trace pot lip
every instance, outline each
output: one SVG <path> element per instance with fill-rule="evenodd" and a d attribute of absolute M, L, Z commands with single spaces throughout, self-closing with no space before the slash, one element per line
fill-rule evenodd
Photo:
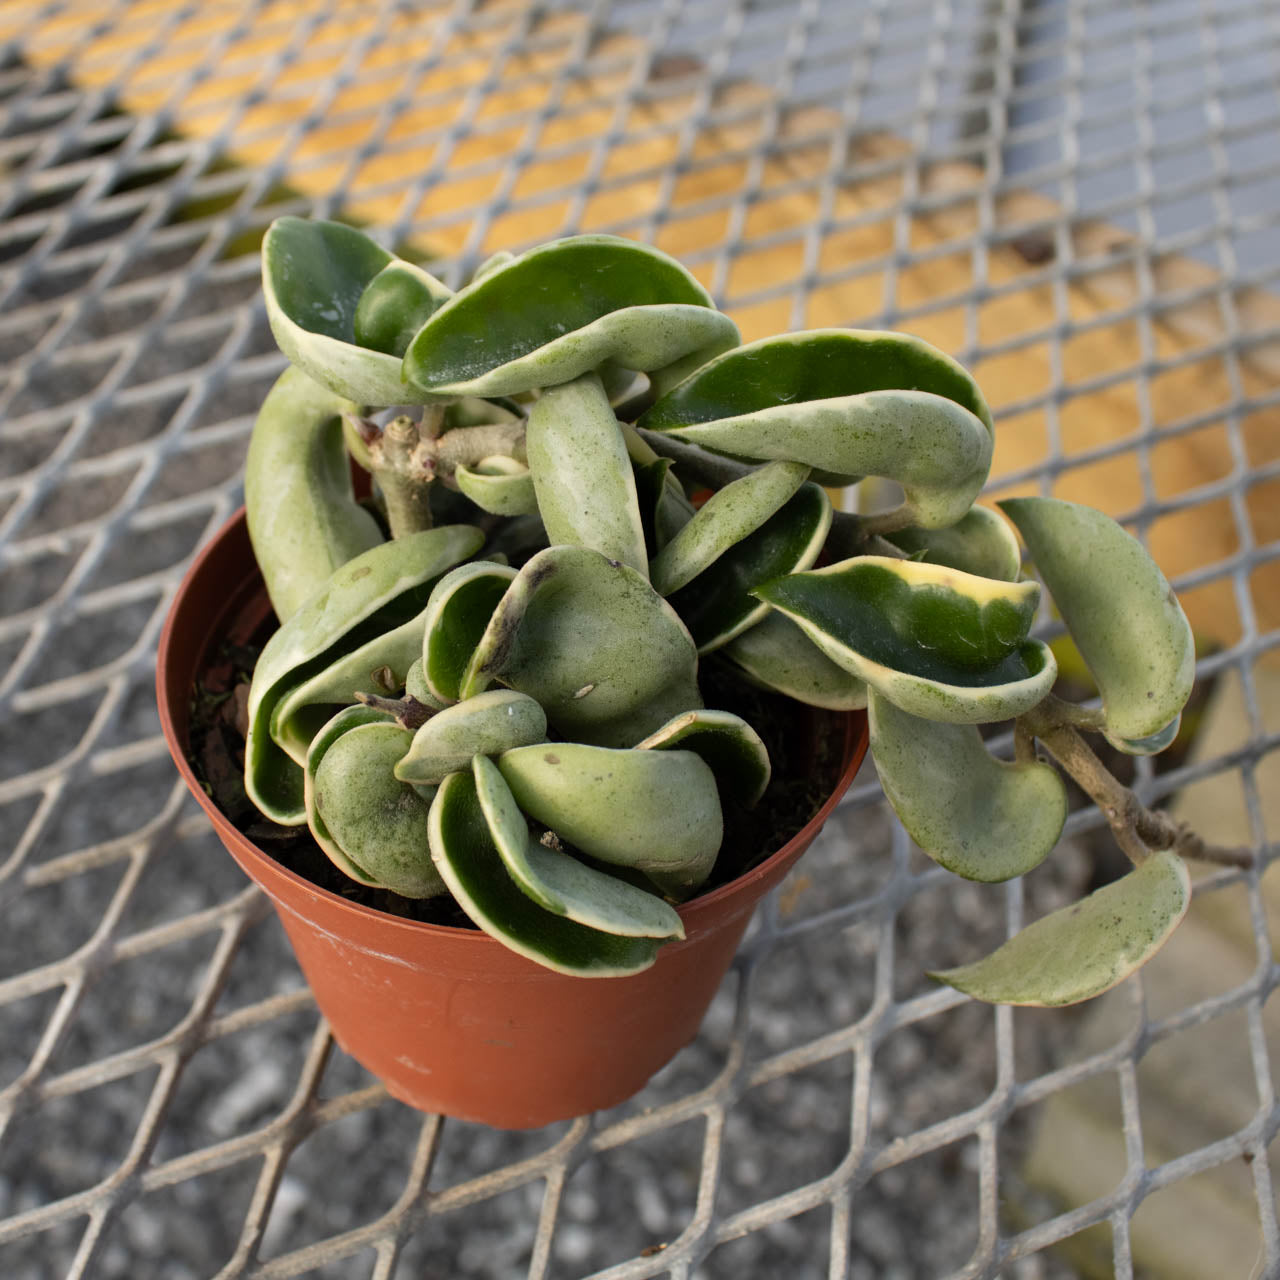
<path fill-rule="evenodd" d="M 332 909 L 350 913 L 390 931 L 405 930 L 419 937 L 436 936 L 458 943 L 468 939 L 479 945 L 501 946 L 482 931 L 428 923 L 391 915 L 332 893 L 279 863 L 231 823 L 201 786 L 187 757 L 185 732 L 179 729 L 169 693 L 169 671 L 175 663 L 175 640 L 183 613 L 198 583 L 220 558 L 229 554 L 229 542 L 240 536 L 248 546 L 247 519 L 242 506 L 221 526 L 193 560 L 174 595 L 159 638 L 156 667 L 156 695 L 162 733 L 171 756 L 187 786 L 220 835 L 234 837 L 237 847 L 270 875 Z M 801 830 L 761 862 L 733 880 L 676 908 L 687 926 L 696 926 L 735 900 L 749 895 L 758 883 L 771 878 L 799 846 L 802 851 L 811 843 L 843 796 L 863 762 L 870 741 L 865 711 L 842 712 L 844 765 L 828 797 Z M 222 582 L 225 611 L 240 595 L 241 582 Z M 210 633 L 217 628 L 210 626 L 200 641 L 200 658 Z M 250 552 L 248 568 L 256 569 Z M 686 946 L 688 939 L 670 945 Z"/>

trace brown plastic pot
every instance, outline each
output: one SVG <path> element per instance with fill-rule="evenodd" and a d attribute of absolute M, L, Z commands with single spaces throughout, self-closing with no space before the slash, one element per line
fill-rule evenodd
<path fill-rule="evenodd" d="M 867 729 L 862 712 L 838 717 L 844 735 L 842 772 L 831 795 L 801 832 L 744 876 L 679 908 L 688 937 L 663 947 L 651 969 L 629 977 L 592 979 L 557 974 L 515 954 L 481 932 L 409 921 L 364 907 L 317 887 L 281 865 L 242 834 L 206 795 L 187 759 L 190 699 L 197 674 L 234 622 L 251 626 L 271 613 L 240 511 L 209 543 L 182 582 L 159 643 L 157 693 L 164 736 L 180 772 L 232 856 L 272 900 L 316 999 L 339 1044 L 385 1083 L 391 1095 L 417 1108 L 506 1128 L 530 1128 L 618 1104 L 634 1094 L 694 1036 L 737 948 L 755 907 L 806 850 L 851 781 L 867 748 Z"/>

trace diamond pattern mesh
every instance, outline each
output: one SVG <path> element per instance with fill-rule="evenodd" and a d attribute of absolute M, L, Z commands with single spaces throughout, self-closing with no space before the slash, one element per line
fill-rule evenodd
<path fill-rule="evenodd" d="M 373 3 L 344 0 L 0 0 L 0 1272 L 7 1276 L 822 1277 L 1280 1274 L 1275 1195 L 1273 876 L 1280 777 L 1280 301 L 1280 58 L 1275 7 L 1236 0 L 683 0 Z M 285 212 L 360 222 L 457 283 L 488 253 L 583 229 L 648 239 L 687 262 L 752 338 L 799 325 L 898 325 L 947 348 L 972 367 L 998 414 L 992 496 L 1039 490 L 1102 505 L 1143 535 L 1180 590 L 1202 642 L 1203 734 L 1167 767 L 1139 761 L 1135 784 L 1148 800 L 1175 799 L 1260 850 L 1262 871 L 1203 874 L 1190 923 L 1146 973 L 1086 1012 L 990 1011 L 936 987 L 925 970 L 968 959 L 1110 872 L 1096 812 L 1079 809 L 1060 853 L 1022 885 L 980 889 L 930 868 L 887 814 L 868 771 L 752 933 L 698 1040 L 626 1107 L 528 1135 L 506 1134 L 409 1112 L 332 1044 L 265 902 L 226 858 L 168 764 L 150 691 L 156 641 L 172 592 L 195 550 L 238 505 L 240 464 L 255 406 L 280 369 L 258 294 L 256 249 L 267 222 Z"/>

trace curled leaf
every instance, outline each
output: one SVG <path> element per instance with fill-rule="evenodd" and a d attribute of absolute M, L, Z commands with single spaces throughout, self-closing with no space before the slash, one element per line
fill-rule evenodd
<path fill-rule="evenodd" d="M 429 802 L 416 788 L 394 778 L 393 768 L 409 746 L 411 734 L 395 723 L 353 722 L 343 732 L 325 735 L 322 749 L 307 761 L 309 807 L 318 819 L 317 839 L 331 856 L 334 846 L 362 873 L 365 880 L 412 899 L 442 894 L 445 886 L 432 861 L 427 830 Z"/>
<path fill-rule="evenodd" d="M 509 457 L 498 455 L 481 460 L 473 469 L 459 464 L 454 470 L 454 479 L 459 490 L 484 511 L 499 515 L 510 516 L 534 514 L 539 510 L 532 475 L 527 467 Z"/>
<path fill-rule="evenodd" d="M 422 669 L 426 686 L 437 700 L 447 705 L 467 696 L 463 686 L 477 647 L 500 601 L 516 576 L 516 569 L 486 560 L 459 566 L 441 579 L 433 590 L 427 605 L 423 638 Z"/>
<path fill-rule="evenodd" d="M 493 690 L 473 697 L 437 713 L 417 730 L 407 751 L 395 766 L 395 774 L 400 780 L 417 784 L 438 784 L 447 774 L 470 766 L 473 757 L 493 755 L 510 748 L 542 742 L 546 736 L 547 725 L 545 713 L 533 699 L 512 690 Z"/>
<path fill-rule="evenodd" d="M 607 746 L 629 746 L 682 711 L 702 705 L 696 682 L 697 658 L 693 642 L 678 616 L 637 572 L 592 550 L 556 545 L 529 559 L 495 610 L 462 682 L 462 696 L 473 696 L 495 679 L 532 697 L 545 709 L 550 725 L 565 738 Z"/>
<path fill-rule="evenodd" d="M 659 944 L 654 938 L 624 937 L 591 928 L 541 907 L 512 880 L 494 842 L 470 770 L 450 774 L 439 787 L 430 810 L 428 825 L 431 852 L 436 866 L 454 898 L 475 924 L 513 951 L 551 970 L 586 977 L 609 977 L 642 971 L 654 962 Z"/>
<path fill-rule="evenodd" d="M 289 368 L 280 376 L 263 402 L 251 433 L 245 472 L 245 504 L 251 542 L 277 617 L 284 622 L 345 562 L 383 541 L 376 520 L 355 501 L 349 464 L 343 441 L 343 416 L 357 407 L 315 382 L 299 369 Z"/>
<path fill-rule="evenodd" d="M 867 687 L 865 681 L 833 662 L 822 652 L 795 622 L 777 611 L 770 611 L 765 618 L 732 640 L 721 652 L 753 683 L 807 704 L 835 710 L 856 710 L 867 706 Z"/>
<path fill-rule="evenodd" d="M 1092 508 L 1055 499 L 1033 497 L 1003 501 L 1000 506 L 1019 529 L 1036 567 L 1102 694 L 1106 737 L 1121 750 L 1150 751 L 1140 740 L 1165 737 L 1189 696 L 1194 681 L 1195 653 L 1190 625 L 1166 578 L 1141 544 L 1109 517 Z"/>
<path fill-rule="evenodd" d="M 903 335 L 829 329 L 765 339 L 730 351 L 698 369 L 642 416 L 637 425 L 739 457 L 756 460 L 790 459 L 811 465 L 825 483 L 845 483 L 867 474 L 892 479 L 902 486 L 915 525 L 944 528 L 962 518 L 980 491 L 990 467 L 992 439 L 990 414 L 972 378 L 955 361 L 917 339 Z"/>
<path fill-rule="evenodd" d="M 589 235 L 553 241 L 485 272 L 434 314 L 411 344 L 404 361 L 404 377 L 426 395 L 513 395 L 570 381 L 611 361 L 628 370 L 655 371 L 695 352 L 720 352 L 738 341 L 736 326 L 715 308 L 705 290 L 685 268 L 656 249 L 617 237 Z"/>
<path fill-rule="evenodd" d="M 770 781 L 771 769 L 767 748 L 757 732 L 745 721 L 731 712 L 712 709 L 695 709 L 680 714 L 635 745 L 640 750 L 664 750 L 677 749 L 694 752 L 711 768 L 721 792 L 747 808 L 754 807 L 763 795 Z"/>
<path fill-rule="evenodd" d="M 590 373 L 568 384 L 548 389 L 531 408 L 526 433 L 526 448 L 539 511 L 551 543 L 589 548 L 626 565 L 648 578 L 648 562 L 635 482 L 622 433 L 596 374 Z"/>
<path fill-rule="evenodd" d="M 367 724 L 389 724 L 393 722 L 387 713 L 364 705 L 356 705 L 344 708 L 332 717 L 313 738 L 304 771 L 304 803 L 306 820 L 318 845 L 334 865 L 346 875 L 357 882 L 376 887 L 376 881 L 350 858 L 342 847 L 332 836 L 316 807 L 315 798 L 315 770 L 331 745 L 352 728 Z"/>
<path fill-rule="evenodd" d="M 658 896 L 586 864 L 567 853 L 544 846 L 532 838 L 526 820 L 496 765 L 485 756 L 477 756 L 471 764 L 478 795 L 492 838 L 513 881 L 540 906 L 553 913 L 606 932 L 630 937 L 683 938 L 685 929 L 678 913 Z"/>
<path fill-rule="evenodd" d="M 868 701 L 871 749 L 884 791 L 909 834 L 930 857 L 955 874 L 976 881 L 1001 882 L 1029 872 L 1047 856 L 1059 838 L 1067 813 L 1067 790 L 1057 770 L 1043 762 L 1006 763 L 990 756 L 975 725 L 937 723 L 909 715 L 872 689 Z"/>
<path fill-rule="evenodd" d="M 724 831 L 715 777 L 705 761 L 691 751 L 617 750 L 574 743 L 549 743 L 507 751 L 496 762 L 521 809 L 588 855 L 608 863 L 639 869 L 671 896 L 686 897 L 706 880 L 715 862 Z"/>
<path fill-rule="evenodd" d="M 316 381 L 358 404 L 381 406 L 425 402 L 435 398 L 403 384 L 400 357 L 356 344 L 355 317 L 368 285 L 392 263 L 413 271 L 420 284 L 442 301 L 451 295 L 447 287 L 427 274 L 400 262 L 364 233 L 340 223 L 281 216 L 270 225 L 262 245 L 263 288 L 271 330 L 286 357 Z M 378 331 L 391 326 L 384 320 Z"/>
<path fill-rule="evenodd" d="M 769 582 L 755 593 L 797 623 L 830 659 L 860 678 L 905 711 L 923 718 L 954 723 L 975 723 L 1010 718 L 1037 704 L 1051 688 L 1057 669 L 1047 645 L 1026 638 L 1039 593 L 1035 583 L 1002 583 L 919 562 L 867 556 Z"/>
<path fill-rule="evenodd" d="M 891 542 L 912 556 L 933 564 L 938 564 L 982 577 L 1011 582 L 1019 578 L 1021 570 L 1021 548 L 1008 522 L 989 508 L 974 505 L 959 522 L 944 529 L 923 529 L 915 526 L 883 535 Z"/>
<path fill-rule="evenodd" d="M 646 550 L 651 561 L 694 516 L 694 509 L 672 471 L 672 462 L 665 458 L 656 458 L 650 462 L 636 462 L 633 455 L 633 467 Z"/>
<path fill-rule="evenodd" d="M 931 976 L 983 1001 L 1005 1004 L 1048 1006 L 1070 1005 L 1103 993 L 1136 971 L 1161 948 L 1181 920 L 1190 902 L 1190 880 L 1184 861 L 1169 850 L 1152 853 L 1139 867 L 1071 906 L 1058 910 L 1030 925 L 990 955 L 975 963 L 935 973 Z"/>
<path fill-rule="evenodd" d="M 702 654 L 716 650 L 764 618 L 769 607 L 754 596 L 755 589 L 769 580 L 811 566 L 820 554 L 832 521 L 831 503 L 823 488 L 808 482 L 756 530 L 724 551 L 709 567 L 668 598 L 687 626 Z"/>
<path fill-rule="evenodd" d="M 393 259 L 365 286 L 353 318 L 354 340 L 358 345 L 402 358 L 411 338 L 449 295 L 438 280 L 412 263 Z"/>
<path fill-rule="evenodd" d="M 320 723 L 280 725 L 279 710 L 291 693 L 386 634 L 415 619 L 422 612 L 437 577 L 479 548 L 484 534 L 470 526 L 445 526 L 375 547 L 341 566 L 329 579 L 267 642 L 256 664 L 248 702 L 249 727 L 246 742 L 246 792 L 262 812 L 283 825 L 300 825 L 305 819 L 301 765 L 309 738 Z M 338 676 L 345 681 L 352 671 L 343 667 Z M 302 704 L 296 701 L 290 710 L 294 719 Z M 356 672 L 371 677 L 375 665 Z M 287 741 L 292 760 L 277 737 Z"/>
<path fill-rule="evenodd" d="M 782 461 L 770 463 L 727 485 L 713 494 L 696 513 L 667 543 L 654 561 L 651 576 L 656 591 L 667 596 L 684 586 L 738 543 L 754 532 L 789 501 L 808 477 L 811 468 L 803 464 Z"/>

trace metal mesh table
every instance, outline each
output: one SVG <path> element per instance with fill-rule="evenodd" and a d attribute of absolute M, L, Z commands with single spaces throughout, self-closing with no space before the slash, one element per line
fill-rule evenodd
<path fill-rule="evenodd" d="M 1275 1198 L 1273 875 L 1280 773 L 1280 302 L 1280 13 L 1254 0 L 589 0 L 354 3 L 347 0 L 0 0 L 0 599 L 0 1273 L 6 1276 L 835 1277 L 1280 1274 Z M 256 249 L 267 222 L 283 212 L 343 216 L 426 258 L 454 285 L 488 253 L 584 229 L 650 239 L 688 263 L 751 338 L 799 325 L 897 325 L 945 346 L 972 367 L 998 414 L 992 494 L 1039 490 L 1103 505 L 1145 537 L 1183 595 L 1201 641 L 1202 733 L 1167 769 L 1140 762 L 1134 785 L 1255 846 L 1260 870 L 1203 875 L 1190 921 L 1146 973 L 1085 1012 L 991 1011 L 930 983 L 925 970 L 972 958 L 1108 872 L 1095 811 L 1074 812 L 1061 852 L 1023 884 L 979 889 L 931 869 L 888 816 L 869 771 L 757 924 L 699 1038 L 635 1100 L 613 1112 L 521 1136 L 420 1115 L 401 1106 L 331 1043 L 264 901 L 222 853 L 167 761 L 150 692 L 156 640 L 173 589 L 196 548 L 238 505 L 241 457 L 256 404 L 280 369 L 259 297 Z"/>

